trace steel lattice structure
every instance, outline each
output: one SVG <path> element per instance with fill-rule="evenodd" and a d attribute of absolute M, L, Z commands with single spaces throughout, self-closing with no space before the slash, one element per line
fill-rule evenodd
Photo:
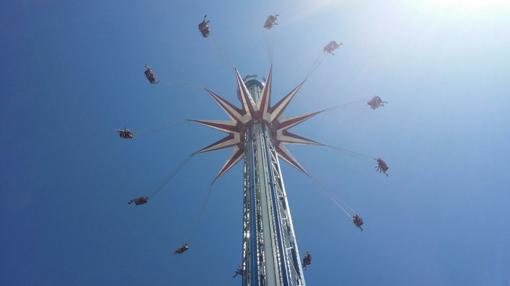
<path fill-rule="evenodd" d="M 220 170 L 216 178 L 220 177 L 242 159 L 244 159 L 243 198 L 243 223 L 242 262 L 240 270 L 242 274 L 242 285 L 259 286 L 292 286 L 305 285 L 305 281 L 296 238 L 279 161 L 282 159 L 306 174 L 305 170 L 286 148 L 284 144 L 321 144 L 314 141 L 289 132 L 288 129 L 314 116 L 324 110 L 285 119 L 281 115 L 305 82 L 301 83 L 275 104 L 271 106 L 272 69 L 270 69 L 265 83 L 252 79 L 244 81 L 236 69 L 237 93 L 242 108 L 236 107 L 212 91 L 207 89 L 209 94 L 230 117 L 229 121 L 192 120 L 198 123 L 228 133 L 226 137 L 200 150 L 201 153 L 231 147 L 235 150 Z"/>

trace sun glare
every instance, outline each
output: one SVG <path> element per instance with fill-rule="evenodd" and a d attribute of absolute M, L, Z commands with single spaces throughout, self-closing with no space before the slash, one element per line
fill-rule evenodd
<path fill-rule="evenodd" d="M 475 12 L 490 9 L 510 8 L 510 0 L 428 0 L 427 2 L 432 6 L 443 9 L 451 10 L 455 10 Z"/>

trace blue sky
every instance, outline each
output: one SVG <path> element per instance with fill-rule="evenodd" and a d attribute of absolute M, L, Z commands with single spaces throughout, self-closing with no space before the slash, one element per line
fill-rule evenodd
<path fill-rule="evenodd" d="M 385 158 L 390 166 L 389 178 L 374 172 L 373 161 L 318 147 L 290 147 L 291 151 L 330 194 L 360 212 L 365 219 L 366 229 L 361 234 L 332 202 L 320 194 L 319 186 L 286 164 L 282 166 L 300 249 L 312 252 L 315 260 L 305 275 L 308 285 L 510 285 L 510 194 L 509 189 L 510 91 L 510 3 L 501 0 L 387 1 L 62 1 L 5 1 L 0 4 L 1 61 L 0 131 L 0 285 L 239 285 L 241 281 L 230 278 L 241 258 L 242 174 L 239 165 L 217 182 L 201 223 L 196 220 L 210 182 L 231 151 L 221 151 L 195 157 L 160 194 L 143 207 L 129 207 L 126 202 L 133 197 L 149 193 L 189 154 L 221 137 L 218 132 L 184 122 L 186 118 L 223 119 L 227 116 L 198 87 L 207 87 L 235 102 L 233 65 L 242 73 L 263 75 L 273 63 L 273 97 L 276 101 L 303 79 L 308 68 L 326 43 L 334 39 L 345 44 L 335 56 L 327 57 L 285 113 L 289 116 L 379 95 L 390 104 L 374 112 L 362 103 L 326 113 L 296 128 L 298 133 L 325 143 Z M 143 75 L 143 64 L 152 64 L 162 83 L 150 87 Z M 135 141 L 121 141 L 113 131 L 125 126 L 141 133 Z M 203 39 L 195 27 L 206 13 L 211 20 L 211 38 Z M 266 16 L 278 12 L 281 24 L 269 32 L 261 28 Z M 179 257 L 170 253 L 187 239 L 192 243 L 191 251 Z M 175 126 L 157 133 L 151 131 L 177 122 Z"/>

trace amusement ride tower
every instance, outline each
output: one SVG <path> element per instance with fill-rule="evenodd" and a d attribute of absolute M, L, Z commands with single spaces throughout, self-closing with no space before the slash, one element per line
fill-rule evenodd
<path fill-rule="evenodd" d="M 220 170 L 216 180 L 242 159 L 244 159 L 243 176 L 243 216 L 242 261 L 239 271 L 242 277 L 242 286 L 305 286 L 305 281 L 298 248 L 279 160 L 283 160 L 306 174 L 305 170 L 286 148 L 284 144 L 313 144 L 320 145 L 320 143 L 289 132 L 288 129 L 314 116 L 323 111 L 287 118 L 281 117 L 284 111 L 305 82 L 301 83 L 275 104 L 271 106 L 272 69 L 270 69 L 265 83 L 261 82 L 253 78 L 244 80 L 236 69 L 237 93 L 242 108 L 236 107 L 212 91 L 206 90 L 216 102 L 230 117 L 229 121 L 192 120 L 197 123 L 228 133 L 226 137 L 200 150 L 201 153 L 230 147 L 234 149 L 232 154 Z"/>

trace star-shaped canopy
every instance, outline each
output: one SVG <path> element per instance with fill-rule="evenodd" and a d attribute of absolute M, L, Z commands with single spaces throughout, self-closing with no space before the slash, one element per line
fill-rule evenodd
<path fill-rule="evenodd" d="M 256 121 L 258 122 L 262 121 L 266 123 L 271 132 L 273 144 L 278 155 L 282 159 L 299 170 L 308 175 L 306 171 L 303 167 L 292 155 L 284 145 L 287 144 L 296 144 L 323 145 L 317 142 L 295 134 L 287 130 L 307 120 L 326 110 L 324 110 L 283 119 L 282 115 L 289 104 L 296 95 L 304 83 L 304 80 L 273 106 L 271 104 L 272 67 L 271 66 L 259 100 L 255 102 L 237 69 L 235 70 L 237 86 L 237 90 L 241 104 L 241 109 L 230 103 L 211 90 L 205 89 L 208 93 L 222 109 L 223 109 L 231 119 L 222 121 L 218 120 L 190 120 L 192 121 L 227 133 L 227 136 L 201 149 L 197 153 L 207 152 L 226 148 L 233 147 L 233 153 L 224 164 L 217 175 L 216 179 L 224 174 L 245 156 L 245 145 L 243 133 Z"/>

